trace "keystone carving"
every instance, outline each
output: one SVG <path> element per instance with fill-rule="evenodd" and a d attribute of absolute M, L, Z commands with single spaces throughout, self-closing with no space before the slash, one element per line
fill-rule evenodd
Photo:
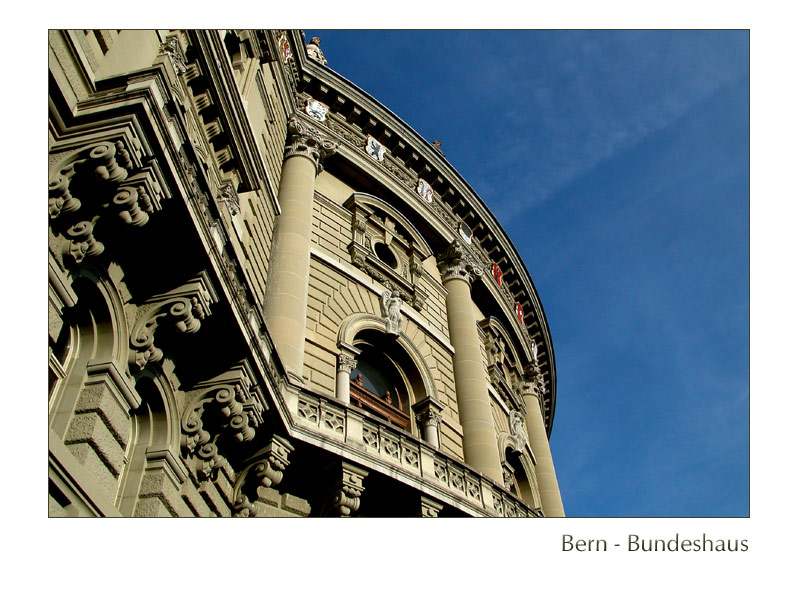
<path fill-rule="evenodd" d="M 322 170 L 321 161 L 334 153 L 338 146 L 334 140 L 317 128 L 292 114 L 288 121 L 288 135 L 285 149 L 284 160 L 294 156 L 305 156 L 314 162 L 318 175 Z"/>
<path fill-rule="evenodd" d="M 129 366 L 132 373 L 139 371 L 151 363 L 156 363 L 163 359 L 163 351 L 155 346 L 155 333 L 161 323 L 167 321 L 172 323 L 178 333 L 193 333 L 199 330 L 201 323 L 210 313 L 210 305 L 216 302 L 217 298 L 206 273 L 203 272 L 186 284 L 167 293 L 154 296 L 145 307 L 144 313 L 140 316 L 132 330 L 130 338 Z"/>
<path fill-rule="evenodd" d="M 446 250 L 437 256 L 437 265 L 441 273 L 443 283 L 456 278 L 461 279 L 470 284 L 477 278 L 483 274 L 483 265 L 472 254 L 459 239 L 455 239 Z"/>
<path fill-rule="evenodd" d="M 289 441 L 277 435 L 273 435 L 271 440 L 260 454 L 239 475 L 234 485 L 233 494 L 234 502 L 233 511 L 235 516 L 246 517 L 258 517 L 258 507 L 255 503 L 250 501 L 250 495 L 257 495 L 259 487 L 271 488 L 276 487 L 282 480 L 285 470 L 289 463 L 288 456 L 294 449 Z"/>
<path fill-rule="evenodd" d="M 193 398 L 185 409 L 181 422 L 183 434 L 182 447 L 187 456 L 194 459 L 199 480 L 214 479 L 223 459 L 219 454 L 219 440 L 226 438 L 236 443 L 247 442 L 254 440 L 257 427 L 263 423 L 263 414 L 266 409 L 266 404 L 257 391 L 252 372 L 245 362 L 235 368 L 211 380 L 199 384 L 186 395 Z"/>

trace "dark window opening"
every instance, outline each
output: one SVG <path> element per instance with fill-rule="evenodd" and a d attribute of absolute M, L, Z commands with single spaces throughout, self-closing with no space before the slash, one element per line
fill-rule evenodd
<path fill-rule="evenodd" d="M 380 243 L 376 243 L 374 248 L 378 259 L 393 269 L 397 268 L 398 264 L 397 260 L 393 253 L 386 244 Z"/>

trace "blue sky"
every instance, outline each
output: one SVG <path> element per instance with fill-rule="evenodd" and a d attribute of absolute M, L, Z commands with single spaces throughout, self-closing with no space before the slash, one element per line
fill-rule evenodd
<path fill-rule="evenodd" d="M 557 412 L 551 443 L 567 516 L 745 516 L 749 515 L 749 37 L 745 31 L 306 31 L 307 38 L 318 35 L 330 67 L 378 99 L 428 140 L 440 139 L 445 156 L 490 207 L 520 252 L 540 294 L 554 341 L 558 378 Z"/>

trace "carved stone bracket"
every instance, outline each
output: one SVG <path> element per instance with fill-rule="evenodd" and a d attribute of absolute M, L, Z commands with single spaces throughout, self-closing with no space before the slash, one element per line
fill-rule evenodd
<path fill-rule="evenodd" d="M 285 149 L 284 160 L 294 156 L 305 156 L 314 162 L 318 175 L 322 170 L 321 161 L 334 153 L 338 146 L 334 139 L 325 134 L 321 130 L 293 114 L 288 120 L 288 134 Z"/>
<path fill-rule="evenodd" d="M 342 464 L 342 474 L 332 499 L 332 504 L 338 511 L 341 516 L 346 517 L 353 516 L 358 510 L 360 506 L 360 498 L 364 488 L 363 482 L 369 472 L 344 462 Z"/>
<path fill-rule="evenodd" d="M 256 387 L 252 370 L 245 361 L 235 368 L 217 377 L 199 384 L 186 395 L 190 399 L 181 420 L 183 434 L 182 447 L 186 455 L 194 459 L 199 480 L 214 479 L 222 460 L 219 454 L 218 440 L 222 437 L 237 443 L 253 441 L 258 427 L 263 423 L 263 414 L 267 408 L 266 402 Z"/>
<path fill-rule="evenodd" d="M 257 494 L 258 487 L 275 488 L 282 481 L 285 470 L 289 463 L 288 455 L 295 450 L 289 441 L 274 434 L 270 442 L 238 476 L 234 485 L 233 492 L 234 503 L 233 510 L 235 516 L 246 517 L 253 517 L 258 516 L 258 506 L 249 499 L 251 494 Z"/>
<path fill-rule="evenodd" d="M 438 517 L 441 510 L 443 509 L 444 505 L 429 498 L 423 495 L 421 497 L 420 512 L 419 516 L 427 518 Z"/>
<path fill-rule="evenodd" d="M 441 273 L 443 283 L 451 279 L 457 278 L 462 279 L 471 284 L 474 280 L 482 275 L 484 268 L 482 264 L 467 248 L 459 239 L 455 239 L 448 247 L 445 251 L 437 255 L 437 265 Z"/>
<path fill-rule="evenodd" d="M 50 179 L 48 210 L 54 232 L 62 234 L 68 243 L 64 254 L 79 264 L 86 256 L 97 256 L 103 252 L 105 246 L 94 238 L 94 231 L 98 221 L 105 213 L 116 213 L 123 223 L 134 226 L 142 226 L 148 222 L 150 215 L 161 208 L 161 202 L 165 194 L 154 161 L 137 168 L 132 159 L 133 148 L 128 146 L 133 142 L 126 140 L 109 140 L 93 143 L 77 151 L 68 158 Z"/>
<path fill-rule="evenodd" d="M 130 337 L 129 366 L 132 373 L 140 370 L 149 364 L 159 362 L 163 357 L 163 351 L 155 346 L 155 333 L 159 325 L 166 320 L 173 323 L 176 331 L 182 333 L 193 333 L 199 329 L 202 321 L 210 314 L 210 305 L 217 302 L 218 298 L 206 273 L 202 272 L 184 285 L 166 293 L 154 296 L 148 303 L 134 326 Z"/>

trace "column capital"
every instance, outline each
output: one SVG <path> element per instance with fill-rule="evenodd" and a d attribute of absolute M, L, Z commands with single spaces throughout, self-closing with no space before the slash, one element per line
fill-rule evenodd
<path fill-rule="evenodd" d="M 357 365 L 357 358 L 347 353 L 343 352 L 337 356 L 337 371 L 343 371 L 349 374 Z"/>
<path fill-rule="evenodd" d="M 481 263 L 466 247 L 460 240 L 456 239 L 449 245 L 445 251 L 437 255 L 437 265 L 442 276 L 443 283 L 453 279 L 462 279 L 471 285 L 474 280 L 482 275 L 484 267 Z"/>
<path fill-rule="evenodd" d="M 544 376 L 538 364 L 532 362 L 525 366 L 523 370 L 523 374 L 518 380 L 518 386 L 519 392 L 523 395 L 535 395 L 540 398 L 544 391 Z"/>
<path fill-rule="evenodd" d="M 287 140 L 285 148 L 284 161 L 293 156 L 303 156 L 309 158 L 315 165 L 318 175 L 322 170 L 321 161 L 334 153 L 338 145 L 332 138 L 296 115 L 291 115 L 288 120 L 287 126 L 288 130 Z"/>
<path fill-rule="evenodd" d="M 429 396 L 413 405 L 412 407 L 416 415 L 416 419 L 423 427 L 432 425 L 437 427 L 443 421 L 443 417 L 442 413 L 444 409 L 443 405 L 432 397 Z"/>

